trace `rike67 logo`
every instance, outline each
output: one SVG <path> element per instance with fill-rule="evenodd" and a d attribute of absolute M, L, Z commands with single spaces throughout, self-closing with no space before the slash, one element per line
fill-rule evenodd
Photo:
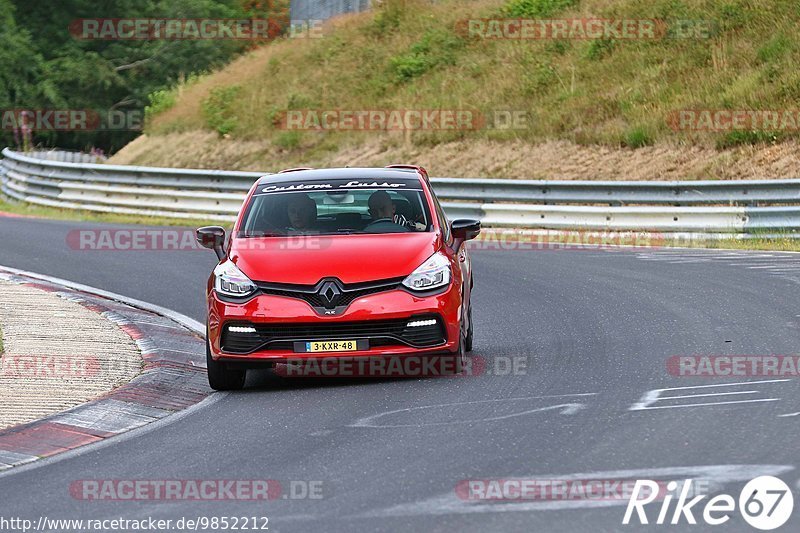
<path fill-rule="evenodd" d="M 738 501 L 739 513 L 748 524 L 759 530 L 773 530 L 785 524 L 791 515 L 793 508 L 793 496 L 788 486 L 781 480 L 772 476 L 760 476 L 748 482 L 739 495 Z M 698 524 L 694 512 L 700 513 L 700 507 L 692 509 L 708 496 L 702 494 L 688 499 L 692 491 L 692 480 L 687 478 L 677 494 L 678 482 L 672 481 L 667 484 L 667 494 L 661 500 L 661 506 L 654 524 L 662 525 L 668 523 L 673 525 L 681 523 L 683 519 L 689 524 Z M 656 500 L 659 495 L 659 484 L 651 480 L 637 480 L 629 500 L 623 520 L 624 525 L 630 524 L 635 511 L 639 524 L 651 524 L 644 507 Z M 736 508 L 734 497 L 727 494 L 719 494 L 708 500 L 702 508 L 702 518 L 706 525 L 720 525 L 728 522 Z M 670 518 L 670 507 L 675 496 L 679 496 Z"/>

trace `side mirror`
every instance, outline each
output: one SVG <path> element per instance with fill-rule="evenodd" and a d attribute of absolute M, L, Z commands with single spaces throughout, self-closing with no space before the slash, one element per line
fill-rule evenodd
<path fill-rule="evenodd" d="M 206 227 L 202 227 L 196 230 L 196 237 L 199 244 L 204 247 L 214 250 L 219 260 L 222 260 L 226 255 L 224 250 L 225 234 L 225 230 L 219 226 L 208 226 Z"/>
<path fill-rule="evenodd" d="M 452 233 L 455 239 L 463 241 L 473 239 L 479 235 L 481 228 L 481 221 L 470 219 L 456 219 L 451 224 Z"/>

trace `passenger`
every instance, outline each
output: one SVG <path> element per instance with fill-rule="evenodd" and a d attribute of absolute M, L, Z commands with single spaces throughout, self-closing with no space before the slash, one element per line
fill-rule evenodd
<path fill-rule="evenodd" d="M 296 193 L 291 195 L 287 205 L 287 210 L 290 226 L 289 231 L 301 231 L 311 229 L 316 221 L 317 215 L 317 209 L 316 202 L 306 194 L 300 193 Z"/>

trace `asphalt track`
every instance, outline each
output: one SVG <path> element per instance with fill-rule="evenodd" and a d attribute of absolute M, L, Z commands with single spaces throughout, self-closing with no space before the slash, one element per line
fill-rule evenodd
<path fill-rule="evenodd" d="M 475 251 L 474 317 L 476 324 L 475 353 L 490 363 L 511 357 L 526 357 L 527 371 L 512 375 L 406 380 L 287 380 L 264 373 L 251 373 L 246 391 L 226 395 L 175 420 L 39 466 L 0 476 L 1 515 L 28 518 L 169 518 L 211 516 L 269 516 L 269 531 L 588 531 L 652 530 L 658 526 L 621 526 L 625 505 L 593 502 L 463 502 L 454 493 L 459 480 L 497 478 L 635 478 L 696 476 L 720 481 L 719 489 L 736 497 L 745 481 L 760 474 L 777 474 L 795 490 L 796 509 L 784 531 L 798 531 L 800 397 L 796 380 L 702 378 L 670 376 L 665 365 L 669 356 L 699 354 L 795 354 L 800 333 L 800 255 L 678 251 L 592 250 L 527 251 Z M 65 238 L 71 229 L 102 227 L 84 223 L 0 217 L 0 263 L 93 286 L 150 302 L 204 321 L 203 286 L 215 259 L 210 251 L 83 251 L 70 249 Z M 264 479 L 322 481 L 324 498 L 261 502 L 85 501 L 70 497 L 69 484 L 79 479 Z M 650 390 L 696 386 L 705 388 L 665 391 L 660 396 L 719 395 L 656 401 L 646 405 L 663 409 L 635 409 Z M 755 531 L 736 513 L 718 531 Z M 696 531 L 709 528 L 684 524 L 667 530 Z M 759 383 L 708 388 L 745 380 Z"/>

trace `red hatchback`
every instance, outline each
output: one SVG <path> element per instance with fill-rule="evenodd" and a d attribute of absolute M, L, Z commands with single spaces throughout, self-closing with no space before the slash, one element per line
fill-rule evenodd
<path fill-rule="evenodd" d="M 226 246 L 222 227 L 207 227 L 196 230 L 199 243 L 216 251 L 220 261 L 209 279 L 207 289 L 208 315 L 208 376 L 211 387 L 218 390 L 242 389 L 247 369 L 330 358 L 374 358 L 446 355 L 455 360 L 453 371 L 460 372 L 473 338 L 470 298 L 473 283 L 471 262 L 464 242 L 480 234 L 479 220 L 448 220 L 429 183 L 428 175 L 422 167 L 396 165 L 381 169 L 293 169 L 259 179 L 250 190 Z"/>

